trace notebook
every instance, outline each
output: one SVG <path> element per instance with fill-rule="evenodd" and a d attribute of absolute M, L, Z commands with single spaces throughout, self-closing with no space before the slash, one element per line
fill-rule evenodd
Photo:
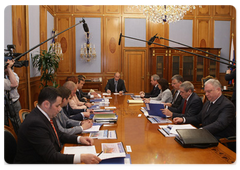
<path fill-rule="evenodd" d="M 200 148 L 204 148 L 216 146 L 218 145 L 218 141 L 208 130 L 204 129 L 176 129 L 176 130 L 178 134 L 175 138 L 176 141 L 185 148 L 194 148 L 192 147 Z"/>

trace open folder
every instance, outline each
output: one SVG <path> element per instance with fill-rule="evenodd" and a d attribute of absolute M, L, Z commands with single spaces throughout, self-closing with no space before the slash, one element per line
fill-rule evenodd
<path fill-rule="evenodd" d="M 162 104 L 156 104 L 150 103 L 146 103 L 146 109 L 150 116 L 152 115 L 153 116 L 159 116 L 165 118 L 166 118 L 166 114 L 165 116 L 160 109 L 164 109 L 164 105 Z"/>

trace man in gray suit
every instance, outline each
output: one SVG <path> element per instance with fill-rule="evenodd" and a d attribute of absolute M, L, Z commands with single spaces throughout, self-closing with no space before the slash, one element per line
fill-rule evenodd
<path fill-rule="evenodd" d="M 64 112 L 64 111 L 67 111 L 63 109 L 57 114 L 56 119 L 57 124 L 60 131 L 66 133 L 70 135 L 82 133 L 83 130 L 88 129 L 92 127 L 92 121 L 90 120 L 79 121 L 71 119 L 68 118 Z M 62 86 L 58 88 L 58 91 L 61 93 L 62 97 L 62 101 L 61 106 L 62 108 L 67 106 L 68 104 L 68 102 L 71 96 L 71 90 L 63 86 Z"/>
<path fill-rule="evenodd" d="M 236 135 L 236 117 L 235 108 L 232 102 L 224 96 L 222 95 L 221 84 L 218 80 L 214 79 L 209 79 L 205 84 L 204 90 L 207 98 L 208 98 L 208 100 L 204 105 L 201 111 L 198 115 L 190 117 L 181 117 L 183 118 L 177 117 L 173 119 L 174 124 L 184 123 L 199 124 L 197 125 L 202 124 L 201 127 L 208 130 L 211 133 L 218 139 L 223 138 L 225 138 Z"/>

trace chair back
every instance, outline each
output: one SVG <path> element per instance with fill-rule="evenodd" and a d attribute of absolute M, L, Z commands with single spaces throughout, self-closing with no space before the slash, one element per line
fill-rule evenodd
<path fill-rule="evenodd" d="M 216 79 L 212 76 L 209 75 L 205 77 L 202 77 L 201 81 L 202 83 L 202 87 L 204 90 L 204 86 L 205 82 L 209 80 L 210 79 Z"/>
<path fill-rule="evenodd" d="M 14 131 L 14 130 L 9 127 L 4 125 L 4 158 L 6 162 L 6 163 L 10 164 L 14 163 L 15 156 L 17 152 L 17 137 Z"/>
<path fill-rule="evenodd" d="M 30 112 L 30 110 L 26 109 L 21 109 L 19 112 L 19 116 L 21 123 L 22 123 Z"/>

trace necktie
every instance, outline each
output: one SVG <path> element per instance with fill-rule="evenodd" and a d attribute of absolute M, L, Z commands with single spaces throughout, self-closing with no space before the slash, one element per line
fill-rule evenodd
<path fill-rule="evenodd" d="M 213 104 L 214 103 L 210 102 L 206 111 L 207 112 L 208 112 L 210 108 Z"/>
<path fill-rule="evenodd" d="M 117 93 L 118 92 L 117 89 L 117 83 L 119 82 L 115 81 L 115 92 Z"/>
<path fill-rule="evenodd" d="M 185 114 L 186 104 L 187 104 L 187 100 L 184 101 L 183 111 L 182 109 L 182 114 Z"/>
<path fill-rule="evenodd" d="M 50 119 L 50 122 L 55 133 L 56 137 L 57 137 L 59 146 L 60 146 L 60 143 L 59 138 L 57 132 L 53 123 L 53 121 L 54 120 Z"/>
<path fill-rule="evenodd" d="M 173 99 L 172 103 L 173 105 L 176 100 L 178 96 L 178 91 L 175 91 L 174 95 L 174 99 Z"/>

